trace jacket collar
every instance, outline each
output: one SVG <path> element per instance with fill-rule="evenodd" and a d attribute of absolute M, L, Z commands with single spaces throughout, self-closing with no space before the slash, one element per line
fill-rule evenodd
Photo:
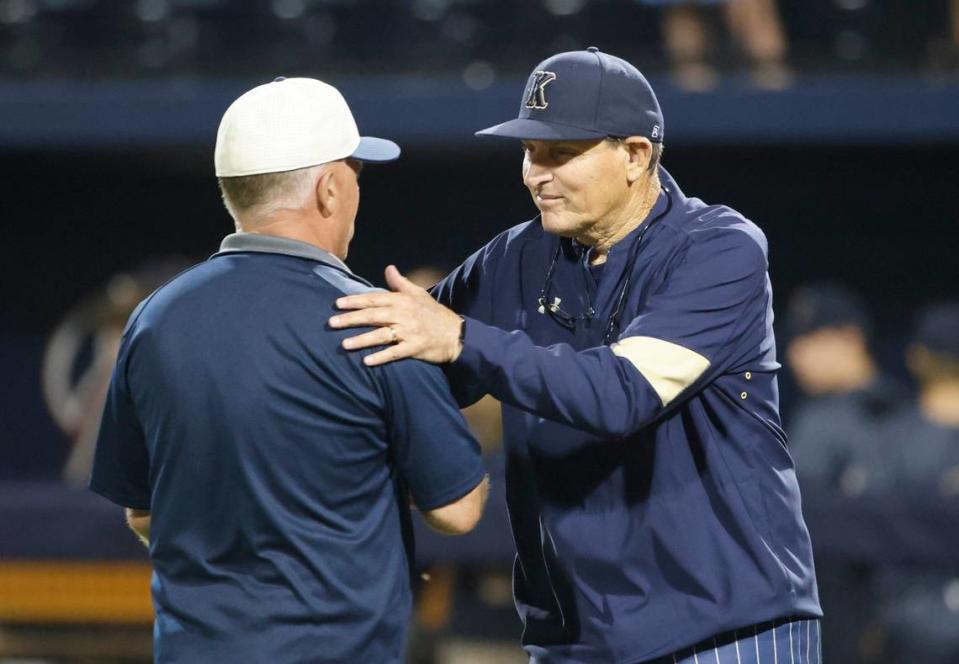
<path fill-rule="evenodd" d="M 226 235 L 221 243 L 219 252 L 215 255 L 244 252 L 271 253 L 309 259 L 320 262 L 345 271 L 352 274 L 348 266 L 336 256 L 314 245 L 300 241 L 281 237 L 262 234 L 243 232 Z"/>

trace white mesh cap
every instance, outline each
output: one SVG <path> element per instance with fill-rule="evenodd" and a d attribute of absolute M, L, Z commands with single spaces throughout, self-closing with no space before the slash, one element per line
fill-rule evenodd
<path fill-rule="evenodd" d="M 218 129 L 215 152 L 215 170 L 218 177 L 229 177 L 288 171 L 351 157 L 364 161 L 377 162 L 392 161 L 399 157 L 400 149 L 394 142 L 383 139 L 360 136 L 353 116 L 344 98 L 337 89 L 316 79 L 280 77 L 274 81 L 254 88 L 236 99 L 224 113 Z"/>

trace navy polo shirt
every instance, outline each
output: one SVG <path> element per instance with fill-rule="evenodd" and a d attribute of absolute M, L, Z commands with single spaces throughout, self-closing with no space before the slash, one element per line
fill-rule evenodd
<path fill-rule="evenodd" d="M 799 490 L 778 411 L 777 371 L 766 241 L 760 229 L 732 209 L 686 197 L 664 169 L 659 170 L 664 189 L 647 221 L 613 247 L 602 270 L 589 269 L 587 248 L 545 232 L 538 218 L 500 234 L 433 288 L 437 299 L 467 317 L 463 352 L 446 371 L 463 405 L 488 392 L 503 402 L 507 500 L 518 553 L 514 570 L 514 599 L 525 626 L 523 644 L 535 662 L 624 664 L 652 660 L 721 634 L 779 618 L 820 616 L 809 536 L 801 514 Z"/>
<path fill-rule="evenodd" d="M 345 354 L 340 342 L 355 331 L 332 331 L 324 322 L 338 296 L 372 290 L 335 257 L 306 243 L 252 234 L 227 236 L 218 254 L 176 277 L 141 304 L 128 323 L 109 390 L 90 487 L 121 506 L 151 510 L 150 553 L 154 568 L 155 656 L 158 662 L 294 663 L 401 662 L 411 606 L 409 500 L 430 511 L 463 497 L 484 478 L 479 449 L 461 416 L 440 369 L 412 359 L 375 368 L 364 367 L 361 353 Z"/>

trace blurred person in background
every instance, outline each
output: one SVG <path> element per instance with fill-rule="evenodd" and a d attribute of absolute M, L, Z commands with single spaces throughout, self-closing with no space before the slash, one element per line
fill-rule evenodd
<path fill-rule="evenodd" d="M 388 140 L 360 137 L 350 109 L 337 89 L 313 78 L 278 79 L 242 94 L 224 113 L 217 135 L 214 162 L 223 200 L 237 227 L 212 258 L 179 275 L 138 306 L 124 332 L 101 423 L 90 487 L 126 509 L 130 527 L 148 544 L 153 567 L 154 655 L 157 662 L 293 663 L 402 662 L 411 607 L 412 536 L 409 509 L 412 500 L 432 527 L 452 535 L 470 531 L 479 520 L 488 487 L 478 445 L 467 429 L 440 368 L 411 360 L 375 370 L 339 348 L 345 335 L 316 324 L 315 310 L 331 310 L 336 297 L 373 290 L 345 265 L 359 203 L 358 177 L 363 163 L 397 159 L 400 148 Z"/>
<path fill-rule="evenodd" d="M 788 42 L 775 0 L 641 0 L 644 4 L 662 7 L 662 28 L 666 51 L 672 66 L 674 79 L 677 85 L 691 91 L 708 91 L 718 86 L 720 76 L 713 62 L 715 55 L 715 41 L 707 6 L 718 6 L 733 41 L 749 61 L 751 80 L 758 87 L 777 90 L 790 86 L 792 79 L 791 71 L 785 62 L 788 48 Z"/>
<path fill-rule="evenodd" d="M 151 260 L 131 271 L 116 275 L 99 291 L 90 296 L 66 314 L 52 333 L 45 347 L 41 370 L 43 395 L 51 416 L 72 443 L 62 473 L 64 483 L 75 488 L 85 487 L 89 479 L 103 406 L 125 324 L 136 305 L 166 281 L 189 265 L 184 258 L 171 257 Z"/>
<path fill-rule="evenodd" d="M 894 476 L 894 499 L 900 501 L 907 497 L 921 505 L 943 503 L 959 507 L 959 301 L 927 307 L 918 316 L 913 339 L 907 351 L 907 365 L 918 385 L 917 402 L 901 409 L 883 429 L 884 442 L 896 456 Z M 918 564 L 884 571 L 882 577 L 882 620 L 888 642 L 888 654 L 884 661 L 902 664 L 954 664 L 959 661 L 959 558 L 953 558 L 951 564 Z"/>
<path fill-rule="evenodd" d="M 872 352 L 873 322 L 863 299 L 852 290 L 838 283 L 817 283 L 798 288 L 787 302 L 785 320 L 787 365 L 806 398 L 788 422 L 790 447 L 804 495 L 833 493 L 850 497 L 880 494 L 888 489 L 892 462 L 880 441 L 881 429 L 892 413 L 905 402 L 906 392 L 893 380 L 883 374 Z M 824 661 L 851 662 L 876 661 L 881 646 L 877 634 L 876 567 L 870 563 L 816 558 L 824 616 L 824 630 L 835 637 L 823 639 Z M 816 538 L 815 523 L 811 523 L 812 536 Z"/>
<path fill-rule="evenodd" d="M 800 287 L 789 300 L 785 317 L 787 365 L 806 398 L 789 421 L 790 447 L 801 482 L 824 484 L 850 495 L 859 495 L 867 489 L 870 481 L 881 481 L 884 463 L 877 457 L 876 425 L 903 403 L 906 393 L 897 383 L 882 372 L 872 352 L 873 322 L 863 299 L 849 288 L 837 283 L 820 283 Z"/>

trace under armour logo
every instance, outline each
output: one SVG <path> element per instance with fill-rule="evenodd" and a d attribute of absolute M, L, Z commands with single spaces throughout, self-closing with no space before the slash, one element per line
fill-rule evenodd
<path fill-rule="evenodd" d="M 651 138 L 655 139 L 659 138 L 660 134 L 660 125 L 657 124 L 653 126 L 651 134 Z"/>
<path fill-rule="evenodd" d="M 545 86 L 552 81 L 556 79 L 555 73 L 546 71 L 535 71 L 532 77 L 532 81 L 525 102 L 525 107 L 529 109 L 545 110 L 548 106 L 545 96 Z"/>
<path fill-rule="evenodd" d="M 547 304 L 544 297 L 540 297 L 538 301 L 539 305 L 537 311 L 541 314 L 545 314 L 547 308 L 553 313 L 557 312 L 560 308 L 561 298 L 557 297 L 554 297 L 554 301 L 550 304 Z"/>

